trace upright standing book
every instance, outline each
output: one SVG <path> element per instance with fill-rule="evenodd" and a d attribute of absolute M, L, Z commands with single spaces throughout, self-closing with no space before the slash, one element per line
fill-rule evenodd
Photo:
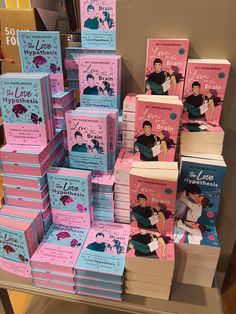
<path fill-rule="evenodd" d="M 182 98 L 186 68 L 189 46 L 189 39 L 148 39 L 147 44 L 146 60 L 145 77 L 145 93 L 156 95 L 177 95 L 181 100 Z"/>
<path fill-rule="evenodd" d="M 179 219 L 189 221 L 202 225 L 202 229 L 206 225 L 215 225 L 220 203 L 220 199 L 221 195 L 226 168 L 226 163 L 222 160 L 210 160 L 198 158 L 185 157 L 181 157 L 181 168 L 178 186 L 178 193 L 176 203 L 175 219 Z"/>
<path fill-rule="evenodd" d="M 83 48 L 104 49 L 116 49 L 116 0 L 92 0 L 94 1 L 86 0 L 81 0 L 80 3 L 81 28 L 82 46 Z"/>
<path fill-rule="evenodd" d="M 183 117 L 183 125 L 191 131 L 199 131 L 207 129 L 207 124 L 212 124 L 213 126 L 219 123 L 229 74 L 230 66 L 230 62 L 225 59 L 190 59 L 188 62 L 183 96 L 185 113 Z"/>
<path fill-rule="evenodd" d="M 46 72 L 50 73 L 51 88 L 53 93 L 64 92 L 64 87 L 63 74 L 61 53 L 60 36 L 59 32 L 45 32 L 39 31 L 35 32 L 31 31 L 18 31 L 18 38 L 20 51 L 21 61 L 23 72 L 29 73 L 38 72 Z"/>
<path fill-rule="evenodd" d="M 81 107 L 100 107 L 114 109 L 119 109 L 120 103 L 120 97 L 121 63 L 121 57 L 117 55 L 99 55 L 94 58 L 94 55 L 84 55 L 80 57 L 80 95 Z"/>

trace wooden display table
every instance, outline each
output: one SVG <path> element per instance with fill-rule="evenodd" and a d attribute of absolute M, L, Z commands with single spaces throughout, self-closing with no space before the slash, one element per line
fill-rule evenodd
<path fill-rule="evenodd" d="M 48 297 L 60 300 L 78 303 L 99 308 L 109 309 L 109 314 L 113 311 L 119 311 L 127 313 L 143 313 L 190 314 L 211 314 L 209 313 L 219 314 L 223 313 L 219 291 L 217 288 L 208 288 L 179 284 L 173 284 L 170 301 L 141 297 L 129 295 L 125 295 L 124 301 L 120 302 L 107 300 L 93 297 L 89 297 L 70 294 L 59 292 L 53 290 L 43 289 L 33 286 L 30 280 L 21 278 L 0 270 L 0 293 L 2 304 L 5 310 L 6 314 L 12 314 L 9 298 L 7 293 L 7 289 Z"/>

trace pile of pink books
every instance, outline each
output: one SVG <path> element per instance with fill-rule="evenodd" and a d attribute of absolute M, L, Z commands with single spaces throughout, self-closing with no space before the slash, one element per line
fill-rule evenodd
<path fill-rule="evenodd" d="M 31 258 L 32 276 L 34 285 L 45 288 L 57 290 L 70 293 L 75 293 L 75 274 L 74 269 L 88 232 L 88 229 L 74 227 L 70 227 L 54 224 L 53 224 L 46 235 L 43 241 Z"/>
<path fill-rule="evenodd" d="M 121 300 L 123 296 L 124 286 L 125 258 L 128 242 L 130 230 L 130 226 L 122 224 L 118 224 L 105 222 L 94 222 L 93 226 L 90 229 L 79 258 L 77 261 L 75 269 L 76 273 L 76 293 L 79 294 L 88 295 L 110 299 Z"/>
<path fill-rule="evenodd" d="M 229 61 L 224 59 L 190 59 L 188 62 L 185 82 L 183 99 L 184 103 L 184 112 L 182 124 L 182 131 L 180 140 L 181 144 L 181 150 L 193 153 L 221 154 L 223 145 L 224 136 L 224 132 L 220 125 L 220 117 L 223 106 L 230 67 Z"/>
<path fill-rule="evenodd" d="M 65 154 L 63 146 L 62 134 L 59 132 L 47 146 L 39 146 L 17 145 L 5 144 L 0 150 L 0 157 L 2 165 L 4 195 L 6 204 L 10 206 L 22 207 L 24 209 L 32 209 L 36 210 L 42 214 L 45 229 L 46 231 L 51 221 L 51 209 L 46 174 L 51 164 L 57 160 L 63 153 Z"/>
<path fill-rule="evenodd" d="M 70 90 L 59 93 L 53 94 L 53 106 L 55 121 L 55 125 L 56 129 L 60 130 L 64 130 L 66 129 L 65 120 L 65 113 L 70 110 L 73 110 L 75 105 L 74 96 L 74 91 Z"/>
<path fill-rule="evenodd" d="M 1 210 L 0 217 L 0 262 L 1 268 L 12 273 L 25 277 L 31 277 L 31 270 L 29 262 L 31 257 L 35 251 L 43 237 L 43 231 L 42 218 L 36 210 L 23 210 L 20 208 L 16 208 L 9 206 L 4 206 Z"/>

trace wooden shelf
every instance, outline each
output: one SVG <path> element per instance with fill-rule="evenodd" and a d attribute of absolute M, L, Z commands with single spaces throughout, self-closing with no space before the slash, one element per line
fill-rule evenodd
<path fill-rule="evenodd" d="M 89 297 L 64 293 L 52 290 L 43 289 L 33 286 L 31 280 L 22 278 L 0 270 L 0 288 L 7 289 L 48 297 L 65 301 L 75 302 L 86 305 L 109 309 L 110 311 L 117 310 L 127 313 L 138 313 L 143 314 L 147 313 L 186 314 L 208 314 L 210 313 L 219 314 L 223 313 L 219 291 L 217 288 L 209 288 L 179 284 L 173 284 L 170 301 L 166 301 L 157 299 L 141 297 L 130 295 L 125 295 L 124 301 L 120 302 L 107 300 L 93 297 Z"/>

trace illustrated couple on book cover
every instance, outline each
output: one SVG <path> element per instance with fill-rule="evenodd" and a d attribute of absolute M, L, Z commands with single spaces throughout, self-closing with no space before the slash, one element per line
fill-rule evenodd
<path fill-rule="evenodd" d="M 157 203 L 155 207 L 151 206 L 148 205 L 148 201 L 146 195 L 139 193 L 137 196 L 137 200 L 139 204 L 131 208 L 131 222 L 136 220 L 137 224 L 137 227 L 142 228 L 155 229 L 159 230 L 159 228 L 162 233 L 165 233 L 166 229 L 166 220 L 174 217 L 170 210 L 168 210 L 166 205 L 161 203 Z"/>
<path fill-rule="evenodd" d="M 188 120 L 198 120 L 203 122 L 207 120 L 206 118 L 206 114 L 208 111 L 208 120 L 212 122 L 214 115 L 215 107 L 221 104 L 222 106 L 222 101 L 220 97 L 218 97 L 218 93 L 215 89 L 211 89 L 204 93 L 201 93 L 201 85 L 199 81 L 194 81 L 192 84 L 192 90 L 190 95 L 186 96 L 184 103 L 184 109 L 187 113 L 188 117 Z M 191 131 L 199 131 L 203 128 L 201 123 L 196 124 L 196 123 L 192 125 L 190 121 L 190 123 L 186 123 L 183 125 Z"/>
<path fill-rule="evenodd" d="M 200 222 L 204 208 L 211 208 L 213 205 L 208 198 L 203 195 L 201 190 L 198 185 L 194 184 L 189 184 L 185 186 L 183 191 L 178 194 L 176 202 L 176 207 L 175 216 L 176 220 L 175 225 L 175 243 L 179 242 L 186 241 L 191 244 L 200 244 L 203 238 L 202 234 L 211 231 L 206 225 Z"/>
<path fill-rule="evenodd" d="M 96 11 L 94 5 L 91 4 L 87 6 L 87 14 L 88 18 L 85 20 L 84 24 L 84 28 L 92 30 L 105 30 L 114 28 L 115 22 L 114 24 L 114 20 L 111 18 L 111 14 L 108 11 L 104 10 L 101 13 Z"/>
<path fill-rule="evenodd" d="M 152 95 L 167 95 L 169 94 L 168 90 L 172 89 L 171 95 L 176 95 L 176 88 L 178 83 L 182 81 L 183 81 L 184 77 L 183 76 L 179 71 L 179 70 L 178 66 L 176 66 L 172 65 L 167 71 L 163 70 L 162 65 L 163 61 L 159 58 L 155 58 L 153 62 L 154 70 L 155 71 L 151 72 L 147 69 L 145 87 L 145 91 L 147 94 L 149 90 L 150 91 Z"/>
<path fill-rule="evenodd" d="M 94 77 L 92 74 L 88 74 L 87 77 L 86 76 L 88 86 L 84 89 L 83 94 L 85 95 L 110 96 L 114 96 L 114 90 L 111 86 L 109 82 L 105 81 L 102 81 L 102 87 L 96 85 L 94 81 Z"/>
<path fill-rule="evenodd" d="M 134 250 L 134 256 L 139 257 L 145 257 L 158 259 L 160 258 L 165 259 L 166 257 L 166 252 L 167 246 L 169 243 L 173 243 L 173 239 L 169 236 L 163 235 L 158 232 L 148 232 L 148 230 L 139 228 L 141 229 L 135 229 L 135 231 L 133 235 L 131 235 L 128 245 L 128 249 L 127 253 L 128 256 L 131 255 L 131 250 Z"/>
<path fill-rule="evenodd" d="M 73 145 L 71 150 L 75 152 L 85 153 L 100 154 L 104 154 L 104 150 L 102 146 L 101 148 L 99 141 L 95 139 L 91 139 L 90 143 L 89 144 L 84 142 L 82 133 L 80 131 L 76 131 L 74 134 L 74 137 L 77 143 Z"/>
<path fill-rule="evenodd" d="M 135 143 L 134 144 L 134 152 L 140 152 L 140 159 L 143 161 L 158 161 L 158 155 L 162 153 L 163 153 L 162 157 L 162 161 L 165 161 L 167 156 L 168 150 L 173 147 L 175 146 L 173 139 L 170 138 L 170 134 L 169 132 L 165 130 L 161 130 L 159 134 L 157 135 L 152 134 L 152 123 L 147 120 L 143 122 L 143 134 L 139 135 L 136 139 Z"/>
<path fill-rule="evenodd" d="M 121 246 L 121 242 L 117 239 L 113 239 L 112 242 L 103 241 L 105 236 L 103 232 L 99 232 L 96 234 L 96 238 L 94 242 L 89 243 L 86 247 L 88 249 L 94 251 L 103 252 L 113 254 L 124 254 L 124 248 L 125 247 Z"/>

